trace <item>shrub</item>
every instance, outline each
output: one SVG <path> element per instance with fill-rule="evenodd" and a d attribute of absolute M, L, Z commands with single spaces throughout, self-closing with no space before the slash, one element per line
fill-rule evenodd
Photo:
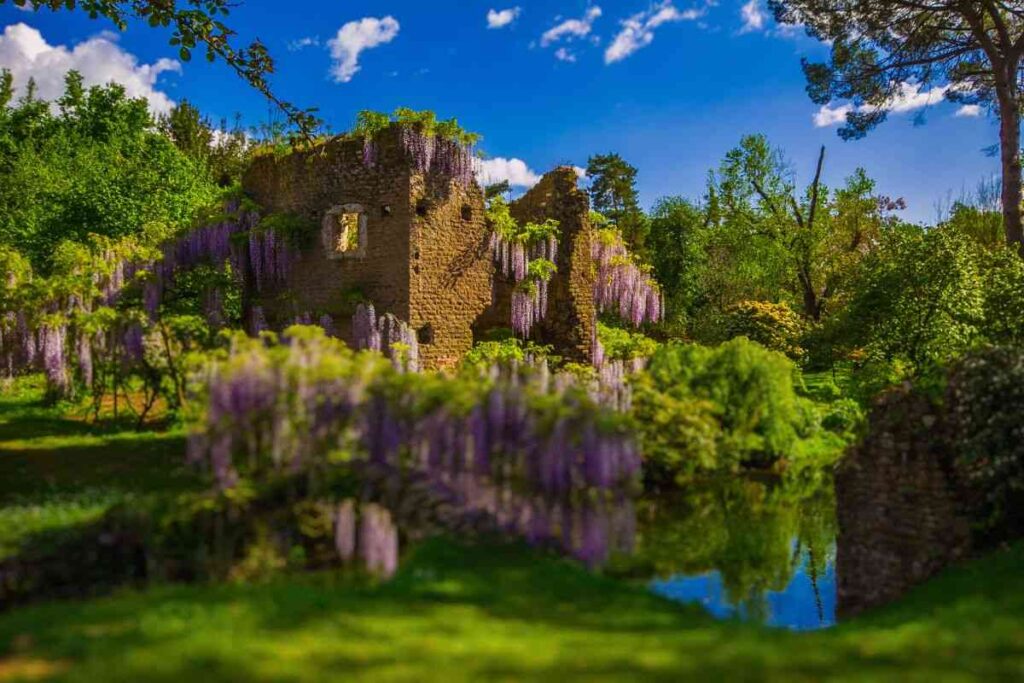
<path fill-rule="evenodd" d="M 653 355 L 647 369 L 636 381 L 635 412 L 647 456 L 658 466 L 682 473 L 714 468 L 734 469 L 742 465 L 768 466 L 789 454 L 800 437 L 808 433 L 810 417 L 794 388 L 795 366 L 785 356 L 744 338 L 737 338 L 718 347 L 674 344 L 664 346 Z"/>
<path fill-rule="evenodd" d="M 604 350 L 606 360 L 629 360 L 637 358 L 647 358 L 654 354 L 658 347 L 658 342 L 638 332 L 632 332 L 622 328 L 611 326 L 598 322 L 598 337 Z"/>
<path fill-rule="evenodd" d="M 951 375 L 946 397 L 957 462 L 965 473 L 972 493 L 973 512 L 983 531 L 1001 537 L 1014 537 L 1024 533 L 1024 459 L 1024 423 L 1020 420 L 1024 410 L 1024 349 L 1004 347 L 991 349 L 973 354 L 960 363 Z"/>
<path fill-rule="evenodd" d="M 512 361 L 523 362 L 529 358 L 538 359 L 546 359 L 550 362 L 556 364 L 560 361 L 559 357 L 552 355 L 550 346 L 539 345 L 513 337 L 497 340 L 479 342 L 464 356 L 461 365 L 463 369 L 472 369 L 487 368 L 494 364 L 506 364 Z"/>
<path fill-rule="evenodd" d="M 826 430 L 842 437 L 848 441 L 853 439 L 863 424 L 865 417 L 864 411 L 856 400 L 850 399 L 840 399 L 828 405 L 821 420 L 821 426 Z"/>
<path fill-rule="evenodd" d="M 806 329 L 803 319 L 786 304 L 761 301 L 741 301 L 727 309 L 724 324 L 726 333 L 730 338 L 745 337 L 771 350 L 780 352 L 795 360 L 801 359 L 806 353 L 799 342 Z"/>

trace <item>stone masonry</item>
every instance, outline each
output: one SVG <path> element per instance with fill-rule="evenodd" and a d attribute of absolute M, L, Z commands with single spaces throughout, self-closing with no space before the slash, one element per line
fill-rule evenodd
<path fill-rule="evenodd" d="M 968 518 L 962 512 L 948 441 L 944 437 L 942 416 L 927 398 L 904 387 L 881 396 L 871 412 L 869 434 L 844 459 L 835 479 L 839 530 L 837 547 L 838 609 L 841 619 L 891 601 L 971 551 L 971 532 Z"/>
<path fill-rule="evenodd" d="M 272 328 L 281 328 L 305 313 L 317 320 L 324 314 L 333 317 L 338 335 L 350 343 L 353 299 L 372 301 L 378 314 L 390 312 L 416 329 L 424 368 L 453 367 L 472 346 L 475 336 L 492 327 L 508 327 L 508 285 L 495 280 L 483 194 L 476 182 L 464 187 L 452 179 L 414 171 L 400 140 L 400 130 L 395 126 L 378 136 L 376 163 L 364 165 L 362 139 L 336 138 L 312 149 L 277 157 L 268 154 L 255 160 L 243 179 L 243 190 L 267 213 L 285 213 L 305 218 L 321 230 L 303 245 L 286 281 L 247 301 L 247 305 L 261 305 Z M 549 174 L 511 208 L 518 220 L 559 219 L 562 232 L 557 273 L 552 280 L 549 318 L 536 330 L 539 341 L 551 344 L 573 361 L 590 359 L 594 320 L 592 266 L 590 262 L 589 206 L 586 194 L 577 189 L 573 169 L 561 168 Z M 337 249 L 338 236 L 351 233 L 352 247 L 344 251 Z"/>

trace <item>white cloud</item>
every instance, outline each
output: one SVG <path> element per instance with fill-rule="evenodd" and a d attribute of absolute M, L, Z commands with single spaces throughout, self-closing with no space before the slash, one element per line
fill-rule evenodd
<path fill-rule="evenodd" d="M 929 90 L 922 90 L 921 84 L 910 82 L 899 83 L 896 95 L 882 106 L 865 105 L 855 108 L 851 103 L 833 107 L 825 104 L 813 116 L 815 127 L 826 127 L 845 123 L 847 113 L 854 111 L 861 113 L 870 113 L 882 110 L 894 113 L 905 113 L 917 110 L 937 103 L 943 100 L 947 93 L 951 90 L 951 86 L 936 86 Z M 957 116 L 971 116 L 976 114 L 958 112 Z M 973 105 L 965 105 L 961 110 L 967 109 L 969 113 Z"/>
<path fill-rule="evenodd" d="M 518 18 L 521 13 L 521 7 L 515 7 L 506 9 L 498 11 L 499 10 L 490 9 L 487 14 L 487 25 L 488 29 L 497 29 L 502 28 L 510 24 Z"/>
<path fill-rule="evenodd" d="M 37 97 L 46 100 L 55 100 L 63 94 L 65 74 L 72 69 L 81 73 L 84 85 L 88 87 L 115 82 L 123 86 L 128 96 L 146 98 L 153 113 L 167 113 L 175 104 L 166 94 L 156 89 L 157 80 L 163 72 L 181 72 L 180 62 L 170 59 L 161 59 L 152 64 L 140 64 L 134 55 L 123 50 L 117 43 L 117 34 L 106 32 L 79 43 L 69 50 L 66 46 L 49 44 L 38 30 L 23 23 L 6 26 L 0 38 L 0 69 L 8 69 L 12 74 L 16 93 L 22 92 L 29 79 L 33 77 L 37 86 Z"/>
<path fill-rule="evenodd" d="M 981 116 L 982 112 L 981 106 L 976 104 L 967 104 L 960 107 L 955 114 L 956 117 L 967 117 L 972 118 Z"/>
<path fill-rule="evenodd" d="M 575 54 L 565 47 L 560 47 L 555 51 L 554 56 L 560 61 L 574 63 L 578 60 Z"/>
<path fill-rule="evenodd" d="M 581 180 L 585 179 L 587 172 L 585 168 L 577 166 L 572 166 L 573 170 L 579 179 Z"/>
<path fill-rule="evenodd" d="M 477 160 L 476 165 L 476 176 L 479 183 L 484 186 L 506 181 L 513 187 L 531 187 L 541 180 L 541 176 L 529 168 L 523 160 L 515 158 L 510 159 L 498 157 L 489 159 Z"/>
<path fill-rule="evenodd" d="M 540 40 L 541 47 L 546 47 L 563 39 L 570 41 L 577 38 L 582 38 L 590 34 L 594 22 L 603 15 L 600 6 L 591 6 L 586 12 L 582 18 L 565 20 L 543 33 Z"/>
<path fill-rule="evenodd" d="M 815 113 L 813 118 L 815 127 L 827 127 L 841 124 L 846 122 L 848 113 L 854 109 L 852 105 L 847 104 L 837 107 L 832 107 L 824 105 Z"/>
<path fill-rule="evenodd" d="M 399 33 L 400 25 L 394 17 L 388 16 L 382 18 L 366 17 L 360 20 L 346 23 L 328 43 L 334 63 L 330 71 L 336 83 L 348 83 L 361 68 L 358 63 L 359 56 L 364 51 L 392 41 Z"/>
<path fill-rule="evenodd" d="M 307 47 L 316 47 L 320 45 L 320 41 L 318 37 L 310 37 L 306 36 L 288 43 L 288 51 L 299 51 Z"/>
<path fill-rule="evenodd" d="M 740 33 L 758 32 L 764 29 L 767 17 L 761 7 L 761 0 L 751 0 L 742 6 L 740 12 L 743 23 Z"/>
<path fill-rule="evenodd" d="M 652 43 L 654 39 L 654 30 L 665 23 L 700 19 L 706 12 L 706 7 L 679 11 L 670 0 L 666 0 L 646 11 L 638 13 L 622 21 L 622 29 L 605 52 L 605 63 L 610 64 L 620 61 Z"/>

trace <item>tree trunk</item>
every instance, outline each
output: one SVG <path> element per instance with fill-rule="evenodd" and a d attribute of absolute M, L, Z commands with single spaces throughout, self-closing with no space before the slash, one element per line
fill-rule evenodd
<path fill-rule="evenodd" d="M 815 322 L 820 322 L 821 312 L 821 301 L 817 294 L 807 270 L 805 267 L 801 267 L 798 277 L 801 285 L 803 296 L 803 304 L 805 317 Z"/>
<path fill-rule="evenodd" d="M 1005 233 L 1008 244 L 1024 256 L 1024 228 L 1022 224 L 1021 204 L 1022 200 L 1022 171 L 1020 149 L 1020 106 L 1013 87 L 998 88 L 999 102 L 1001 159 L 1002 171 L 1002 190 L 1001 194 Z"/>

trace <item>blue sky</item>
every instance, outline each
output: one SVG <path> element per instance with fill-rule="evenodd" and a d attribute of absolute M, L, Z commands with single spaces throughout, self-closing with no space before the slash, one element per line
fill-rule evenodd
<path fill-rule="evenodd" d="M 590 154 L 616 150 L 639 169 L 639 187 L 645 207 L 664 195 L 700 196 L 708 170 L 746 133 L 763 132 L 791 158 L 800 179 L 810 175 L 818 146 L 828 145 L 826 180 L 834 186 L 858 166 L 865 167 L 885 194 L 905 197 L 911 220 L 933 221 L 936 203 L 998 171 L 998 162 L 982 151 L 997 141 L 997 124 L 983 111 L 965 111 L 941 100 L 941 93 L 909 85 L 888 121 L 862 141 L 842 142 L 826 119 L 841 118 L 843 102 L 822 113 L 805 95 L 799 57 L 824 58 L 827 49 L 797 31 L 780 30 L 768 17 L 762 0 L 636 1 L 442 0 L 411 2 L 243 0 L 228 19 L 244 42 L 258 36 L 269 46 L 279 65 L 273 83 L 282 97 L 303 106 L 315 106 L 335 132 L 349 128 L 358 109 L 392 110 L 399 105 L 432 110 L 484 135 L 483 150 L 500 160 L 492 168 L 524 182 L 532 178 L 515 159 L 537 174 L 563 162 L 583 166 Z M 89 20 L 82 12 L 26 12 L 7 4 L 0 6 L 0 66 L 10 68 L 22 84 L 30 74 L 41 82 L 44 96 L 58 86 L 67 68 L 79 68 L 90 81 L 120 80 L 159 109 L 185 97 L 216 118 L 241 113 L 248 125 L 267 120 L 268 105 L 221 64 L 208 65 L 203 58 L 180 65 L 165 33 L 139 24 L 117 37 L 108 22 Z"/>

